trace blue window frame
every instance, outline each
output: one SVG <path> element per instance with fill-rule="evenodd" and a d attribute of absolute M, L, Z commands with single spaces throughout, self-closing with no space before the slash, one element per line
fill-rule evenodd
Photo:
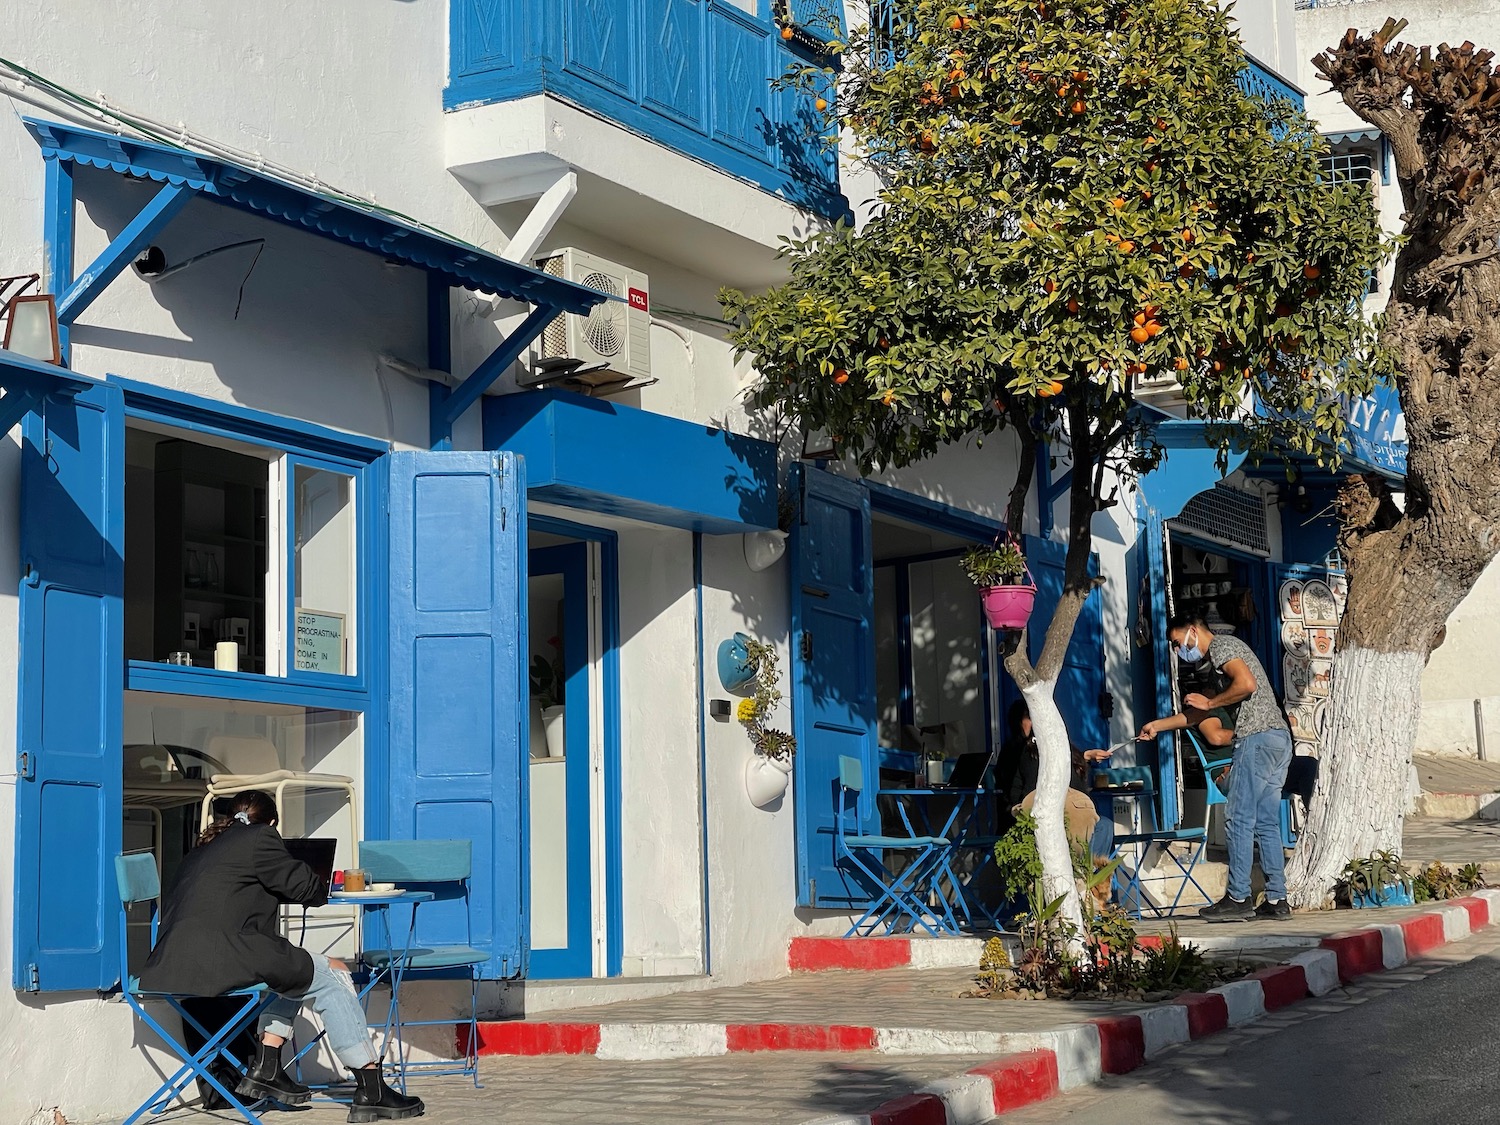
<path fill-rule="evenodd" d="M 365 835 L 385 833 L 385 650 L 368 639 L 384 635 L 386 561 L 378 513 L 384 510 L 381 475 L 371 470 L 387 444 L 113 377 L 70 401 L 49 402 L 27 418 L 22 463 L 22 542 L 28 577 L 21 597 L 22 658 L 17 805 L 14 987 L 30 991 L 109 989 L 116 983 L 118 960 L 111 864 L 121 845 L 123 812 L 122 739 L 126 691 L 262 704 L 282 704 L 363 714 Z M 218 439 L 284 450 L 289 461 L 345 473 L 354 481 L 357 525 L 359 653 L 352 675 L 305 672 L 274 676 L 124 659 L 125 440 L 128 421 L 155 425 L 211 442 Z"/>

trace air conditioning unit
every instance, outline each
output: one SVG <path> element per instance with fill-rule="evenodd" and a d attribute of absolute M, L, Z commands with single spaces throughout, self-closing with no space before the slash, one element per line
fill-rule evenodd
<path fill-rule="evenodd" d="M 649 282 L 646 274 L 568 246 L 539 257 L 536 266 L 545 273 L 620 297 L 597 305 L 587 315 L 561 314 L 542 332 L 535 371 L 543 377 L 535 382 L 565 382 L 579 385 L 581 389 L 619 390 L 651 383 Z"/>

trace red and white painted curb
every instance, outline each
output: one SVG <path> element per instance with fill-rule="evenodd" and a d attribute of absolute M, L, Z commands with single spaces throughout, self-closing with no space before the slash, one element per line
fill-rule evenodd
<path fill-rule="evenodd" d="M 777 1023 L 496 1021 L 479 1024 L 479 1054 L 505 1056 L 587 1055 L 616 1060 L 658 1060 L 770 1051 L 827 1052 L 866 1051 L 896 1055 L 1012 1054 L 1042 1051 L 1053 1055 L 1061 1089 L 1093 1081 L 1101 1073 L 1124 1073 L 1166 1046 L 1254 1020 L 1269 1010 L 1328 992 L 1354 977 L 1395 967 L 1500 918 L 1500 890 L 1485 890 L 1399 922 L 1378 925 L 1324 938 L 1283 965 L 1262 970 L 1202 994 L 1191 994 L 1140 1012 L 1037 1032 L 962 1031 L 926 1028 Z M 841 939 L 799 939 L 804 965 L 821 967 L 932 967 L 976 964 L 979 940 L 934 943 L 883 938 L 848 941 Z M 1194 942 L 1208 949 L 1253 945 L 1257 939 L 1252 932 Z"/>
<path fill-rule="evenodd" d="M 981 1125 L 998 1115 L 1052 1097 L 1061 1090 L 1096 1082 L 1103 1074 L 1122 1074 L 1136 1069 L 1168 1046 L 1209 1035 L 1313 996 L 1322 996 L 1361 975 L 1394 969 L 1445 944 L 1466 939 L 1474 930 L 1500 920 L 1500 890 L 1479 890 L 1474 896 L 1449 901 L 1436 909 L 1395 923 L 1381 924 L 1323 938 L 1319 948 L 1299 953 L 1284 965 L 1267 968 L 1203 994 L 1181 995 L 1172 1003 L 1126 1015 L 1103 1018 L 1047 1034 L 1067 1036 L 1066 1042 L 1004 1057 L 961 1074 L 941 1079 L 862 1114 L 824 1116 L 804 1125 Z"/>

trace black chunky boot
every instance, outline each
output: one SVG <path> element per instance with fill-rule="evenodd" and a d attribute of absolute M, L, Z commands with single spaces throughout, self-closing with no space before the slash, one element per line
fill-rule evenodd
<path fill-rule="evenodd" d="M 358 1087 L 351 1104 L 347 1119 L 349 1123 L 362 1123 L 418 1117 L 424 1115 L 425 1107 L 421 1099 L 404 1095 L 388 1087 L 383 1080 L 382 1068 L 378 1065 L 354 1070 Z"/>
<path fill-rule="evenodd" d="M 272 1047 L 263 1043 L 258 1045 L 256 1057 L 247 1074 L 240 1080 L 235 1092 L 239 1096 L 256 1100 L 269 1099 L 285 1105 L 298 1105 L 308 1102 L 311 1097 L 311 1089 L 294 1081 L 281 1067 L 281 1047 Z"/>

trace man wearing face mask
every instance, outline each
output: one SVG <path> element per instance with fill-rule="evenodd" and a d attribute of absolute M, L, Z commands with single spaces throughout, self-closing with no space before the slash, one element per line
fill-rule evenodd
<path fill-rule="evenodd" d="M 1292 736 L 1263 667 L 1251 649 L 1236 637 L 1212 634 L 1199 616 L 1176 616 L 1169 622 L 1167 633 L 1180 661 L 1193 665 L 1205 659 L 1228 678 L 1228 684 L 1211 697 L 1197 691 L 1183 696 L 1183 708 L 1204 712 L 1240 705 L 1234 725 L 1234 768 L 1230 771 L 1226 810 L 1226 835 L 1229 863 L 1228 892 L 1218 903 L 1202 908 L 1199 916 L 1214 923 L 1288 917 L 1280 820 L 1281 795 L 1293 749 Z M 1265 879 L 1265 898 L 1258 910 L 1252 905 L 1250 880 L 1255 841 L 1260 842 L 1261 864 Z"/>

